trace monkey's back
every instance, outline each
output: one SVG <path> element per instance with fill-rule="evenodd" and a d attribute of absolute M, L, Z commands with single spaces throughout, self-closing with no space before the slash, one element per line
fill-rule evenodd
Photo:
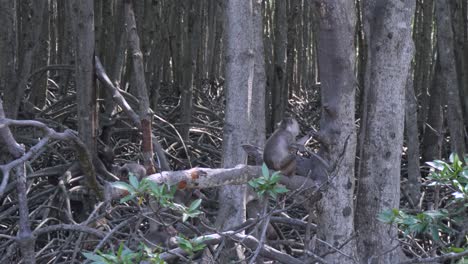
<path fill-rule="evenodd" d="M 271 137 L 267 140 L 265 145 L 263 155 L 263 159 L 267 166 L 271 169 L 276 170 L 280 170 L 280 163 L 288 157 L 289 153 L 289 147 L 292 142 L 292 136 L 289 132 L 280 130 L 273 133 Z"/>

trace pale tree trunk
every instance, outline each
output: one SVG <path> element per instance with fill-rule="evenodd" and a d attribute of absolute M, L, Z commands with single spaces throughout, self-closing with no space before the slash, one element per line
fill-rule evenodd
<path fill-rule="evenodd" d="M 225 2 L 226 8 L 226 24 L 225 45 L 226 58 L 225 77 L 226 81 L 225 92 L 226 103 L 224 132 L 223 143 L 223 166 L 226 168 L 232 167 L 238 164 L 245 163 L 247 155 L 240 146 L 246 143 L 250 134 L 250 122 L 252 86 L 254 59 L 251 48 L 252 46 L 252 8 L 251 1 L 230 1 Z M 221 188 L 219 193 L 220 207 L 216 224 L 222 230 L 227 230 L 242 223 L 245 219 L 246 212 L 245 201 L 245 186 L 226 186 Z M 229 248 L 229 243 L 221 257 L 220 263 L 229 263 L 228 259 L 235 257 Z M 243 257 L 239 247 L 236 247 L 236 257 Z"/>
<path fill-rule="evenodd" d="M 265 99 L 266 79 L 265 64 L 263 40 L 263 18 L 261 0 L 252 0 L 253 10 L 253 20 L 252 29 L 254 44 L 253 42 L 254 60 L 254 70 L 252 90 L 252 101 L 255 102 L 251 104 L 250 134 L 250 143 L 259 147 L 263 147 L 265 143 L 265 129 L 266 125 L 265 120 Z M 262 211 L 264 199 L 258 198 L 256 194 L 250 188 L 248 191 L 247 208 L 247 214 L 248 218 L 254 218 L 259 216 Z M 261 224 L 259 227 L 255 229 L 253 235 L 258 238 L 261 230 Z M 260 259 L 256 261 L 261 261 Z"/>
<path fill-rule="evenodd" d="M 320 255 L 328 253 L 325 258 L 330 263 L 351 263 L 355 249 L 355 245 L 351 238 L 353 234 L 353 216 L 354 169 L 355 159 L 356 135 L 354 122 L 355 94 L 355 79 L 354 75 L 355 59 L 354 46 L 355 24 L 356 19 L 354 1 L 340 0 L 331 1 L 327 0 L 317 0 L 315 5 L 319 7 L 318 56 L 320 67 L 322 113 L 320 124 L 319 140 L 322 144 L 320 155 L 331 162 L 330 183 L 318 205 L 317 215 L 318 219 L 317 238 L 321 240 L 316 242 L 317 252 Z M 346 255 L 334 252 L 328 245 L 339 246 Z M 321 241 L 325 241 L 327 245 Z"/>
<path fill-rule="evenodd" d="M 405 111 L 405 87 L 414 50 L 411 34 L 411 23 L 415 8 L 415 1 L 394 1 L 379 0 L 375 1 L 365 1 L 363 5 L 363 21 L 366 40 L 368 44 L 364 89 L 365 103 L 362 110 L 367 112 L 367 118 L 361 122 L 362 130 L 361 152 L 359 171 L 359 179 L 357 189 L 355 228 L 358 233 L 358 252 L 361 263 L 398 263 L 402 257 L 397 238 L 397 229 L 379 221 L 376 216 L 382 211 L 394 208 L 399 208 L 400 194 L 400 168 L 403 140 L 403 134 Z"/>
<path fill-rule="evenodd" d="M 138 97 L 140 105 L 139 106 L 139 116 L 141 121 L 142 139 L 142 155 L 144 164 L 148 173 L 154 173 L 155 171 L 153 156 L 152 131 L 152 113 L 150 106 L 147 87 L 144 72 L 144 68 L 143 55 L 140 46 L 140 39 L 138 34 L 134 11 L 130 0 L 125 1 L 125 18 L 127 30 L 129 52 L 131 53 L 133 70 L 135 87 Z"/>
<path fill-rule="evenodd" d="M 263 147 L 265 142 L 265 131 L 266 127 L 265 118 L 265 103 L 266 81 L 265 62 L 263 36 L 263 17 L 261 4 L 261 0 L 252 0 L 253 4 L 253 22 L 252 29 L 254 44 L 253 43 L 254 59 L 254 72 L 252 90 L 252 97 L 254 95 L 251 112 L 251 119 L 252 137 L 251 142 L 258 146 Z"/>
<path fill-rule="evenodd" d="M 458 86 L 457 76 L 454 53 L 454 42 L 451 19 L 451 15 L 449 3 L 447 0 L 438 0 L 436 3 L 435 11 L 437 23 L 437 37 L 438 53 L 441 70 L 441 79 L 442 87 L 445 87 L 445 99 L 447 106 L 447 121 L 450 134 L 451 151 L 458 154 L 461 158 L 465 153 L 465 145 L 463 121 L 463 117 Z"/>

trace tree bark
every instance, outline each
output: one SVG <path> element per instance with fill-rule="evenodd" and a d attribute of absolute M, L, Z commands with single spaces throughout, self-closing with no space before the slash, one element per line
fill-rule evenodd
<path fill-rule="evenodd" d="M 49 45 L 50 41 L 49 34 L 49 5 L 47 4 L 43 11 L 43 16 L 41 30 L 38 41 L 37 45 L 38 45 L 36 54 L 34 55 L 33 70 L 35 70 L 49 65 Z M 47 85 L 49 73 L 48 71 L 44 71 L 38 75 L 38 77 L 32 79 L 32 86 L 30 98 L 30 102 L 35 106 L 41 109 L 45 106 L 47 93 Z"/>
<path fill-rule="evenodd" d="M 270 126 L 272 132 L 276 126 L 283 118 L 286 107 L 287 98 L 284 98 L 284 91 L 286 89 L 286 62 L 287 58 L 286 56 L 288 39 L 287 38 L 287 1 L 283 0 L 277 0 L 275 3 L 275 28 L 274 32 L 275 36 L 274 49 L 274 53 L 273 82 L 271 89 L 272 93 L 272 116 Z"/>
<path fill-rule="evenodd" d="M 431 161 L 437 159 L 441 159 L 441 155 L 443 140 L 443 123 L 444 119 L 443 117 L 442 100 L 443 96 L 442 91 L 441 74 L 439 59 L 436 59 L 435 66 L 434 75 L 430 89 L 430 95 L 428 115 L 427 122 L 427 127 L 424 132 L 424 135 L 422 143 L 422 162 Z"/>
<path fill-rule="evenodd" d="M 438 53 L 441 72 L 441 79 L 442 87 L 445 87 L 445 98 L 447 106 L 447 116 L 446 116 L 450 134 L 451 151 L 458 154 L 459 157 L 463 157 L 465 153 L 464 123 L 458 86 L 457 76 L 454 53 L 454 40 L 451 19 L 451 12 L 448 0 L 438 0 L 435 9 L 437 28 L 437 35 Z"/>
<path fill-rule="evenodd" d="M 355 82 L 354 71 L 355 63 L 354 46 L 355 24 L 356 19 L 354 1 L 338 0 L 334 1 L 320 0 L 315 3 L 319 7 L 318 56 L 320 67 L 322 113 L 320 124 L 320 134 L 322 146 L 319 153 L 326 160 L 331 161 L 330 184 L 319 203 L 317 211 L 318 222 L 317 237 L 331 245 L 344 247 L 340 248 L 347 256 L 336 252 L 326 255 L 325 259 L 330 263 L 350 263 L 355 251 L 355 242 L 344 243 L 353 235 L 353 216 L 354 168 L 355 158 L 356 136 L 354 121 L 355 95 Z M 330 247 L 317 241 L 317 248 L 319 255 L 330 252 Z"/>
<path fill-rule="evenodd" d="M 19 12 L 23 14 L 21 21 L 17 22 L 22 24 L 22 26 L 19 37 L 20 44 L 18 53 L 19 57 L 16 58 L 19 62 L 15 78 L 13 85 L 7 87 L 4 94 L 5 108 L 6 117 L 15 118 L 17 117 L 21 101 L 23 99 L 25 90 L 27 85 L 27 81 L 31 71 L 33 60 L 33 56 L 35 52 L 41 30 L 43 15 L 43 10 L 46 8 L 47 0 L 36 0 L 32 2 L 31 8 L 29 5 L 29 1 L 20 1 L 19 3 L 23 5 L 24 9 Z"/>
<path fill-rule="evenodd" d="M 226 101 L 225 120 L 223 142 L 223 167 L 227 168 L 246 162 L 246 154 L 242 149 L 241 145 L 246 143 L 250 134 L 250 118 L 252 99 L 252 84 L 254 64 L 254 57 L 252 53 L 252 6 L 251 1 L 230 1 L 226 2 L 225 16 L 226 22 L 225 46 L 226 61 L 225 76 L 226 80 L 225 95 Z M 246 186 L 226 186 L 221 188 L 219 194 L 219 198 L 221 207 L 218 213 L 217 226 L 222 230 L 226 230 L 242 223 L 245 219 L 246 214 L 245 199 Z M 219 263 L 228 263 L 228 260 L 234 256 L 228 245 Z M 242 253 L 239 247 L 236 247 L 236 251 L 237 258 L 242 258 Z"/>
<path fill-rule="evenodd" d="M 419 57 L 415 59 L 414 89 L 416 94 L 419 98 L 420 106 L 420 110 L 418 116 L 418 126 L 423 132 L 426 128 L 425 123 L 427 119 L 430 96 L 428 93 L 431 85 L 431 75 L 433 67 L 432 58 L 433 60 L 433 42 L 432 38 L 433 32 L 433 14 L 434 0 L 424 0 L 423 4 L 421 7 L 422 17 L 421 15 L 422 22 L 419 22 L 421 28 L 419 33 L 415 39 L 415 42 L 419 42 L 419 45 L 415 43 L 418 50 L 416 52 Z"/>
<path fill-rule="evenodd" d="M 16 70 L 17 66 L 16 62 L 17 52 L 17 40 L 16 33 L 17 35 L 16 1 L 6 0 L 0 0 L 0 6 L 2 11 L 2 15 L 0 15 L 0 24 L 2 25 L 0 28 L 0 58 L 2 58 L 0 61 L 0 92 L 5 93 L 10 92 L 11 88 L 9 88 L 14 86 L 16 78 Z"/>
<path fill-rule="evenodd" d="M 77 0 L 72 2 L 71 7 L 75 45 L 75 82 L 77 98 L 77 113 L 78 133 L 84 147 L 83 152 L 88 152 L 92 159 L 97 159 L 97 130 L 98 126 L 97 99 L 97 91 L 94 76 L 94 53 L 95 47 L 94 24 L 94 0 Z M 81 169 L 84 171 L 86 184 L 90 190 L 94 189 L 96 182 L 96 173 L 92 164 L 88 164 L 92 167 Z M 84 209 L 83 213 L 92 211 L 97 198 L 96 193 L 89 194 L 89 199 L 83 200 Z M 80 217 L 85 218 L 84 213 Z M 84 154 L 78 158 L 83 158 Z"/>
<path fill-rule="evenodd" d="M 417 123 L 418 118 L 417 111 L 418 106 L 413 84 L 413 77 L 410 69 L 406 85 L 406 89 L 405 126 L 407 145 L 407 162 L 408 180 L 407 191 L 411 200 L 410 204 L 413 209 L 418 205 L 419 200 L 421 196 L 421 185 L 420 181 L 421 179 L 420 166 L 419 135 Z"/>
<path fill-rule="evenodd" d="M 153 156 L 152 131 L 152 113 L 150 106 L 147 87 L 144 72 L 144 68 L 143 55 L 140 46 L 140 37 L 139 39 L 133 8 L 131 1 L 127 0 L 125 3 L 125 12 L 128 40 L 128 45 L 132 58 L 133 71 L 136 88 L 137 93 L 140 105 L 139 110 L 139 114 L 142 127 L 142 154 L 145 167 L 148 173 L 151 173 L 155 171 Z"/>
<path fill-rule="evenodd" d="M 393 2 L 383 0 L 376 1 L 364 1 L 363 6 L 363 23 L 368 45 L 364 92 L 366 105 L 363 105 L 363 111 L 367 112 L 367 118 L 361 122 L 362 130 L 361 154 L 359 168 L 360 173 L 357 190 L 355 229 L 359 233 L 358 242 L 358 252 L 361 263 L 396 263 L 400 262 L 401 253 L 398 247 L 397 229 L 377 220 L 377 214 L 388 209 L 399 208 L 400 194 L 400 166 L 403 141 L 405 88 L 412 58 L 414 49 L 411 34 L 411 21 L 415 8 L 415 1 Z"/>

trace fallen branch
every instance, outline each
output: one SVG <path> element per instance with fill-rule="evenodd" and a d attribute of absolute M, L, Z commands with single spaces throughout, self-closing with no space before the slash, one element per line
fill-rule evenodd
<path fill-rule="evenodd" d="M 200 168 L 196 167 L 188 170 L 174 171 L 165 171 L 147 176 L 147 179 L 158 184 L 165 184 L 171 186 L 175 185 L 180 189 L 202 189 L 230 185 L 238 185 L 245 184 L 249 181 L 262 175 L 261 168 L 260 166 L 238 165 L 234 168 L 222 169 Z M 290 190 L 296 190 L 301 188 L 306 189 L 316 190 L 320 183 L 309 178 L 300 176 L 294 176 L 290 177 L 282 176 L 280 182 Z M 113 186 L 112 183 L 107 183 L 105 189 L 105 197 L 109 200 L 117 199 L 126 195 L 126 191 Z"/>

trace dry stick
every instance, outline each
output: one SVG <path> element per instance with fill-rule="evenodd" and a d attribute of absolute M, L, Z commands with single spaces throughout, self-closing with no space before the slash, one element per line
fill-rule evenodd
<path fill-rule="evenodd" d="M 259 241 L 255 237 L 247 235 L 236 233 L 232 231 L 228 231 L 217 234 L 212 234 L 199 237 L 190 240 L 195 244 L 202 243 L 209 245 L 218 244 L 223 241 L 227 237 L 237 241 L 235 242 L 243 241 L 243 245 L 251 249 L 255 248 L 259 245 Z M 293 264 L 305 264 L 302 261 L 282 252 L 271 247 L 267 245 L 263 245 L 265 246 L 260 247 L 260 255 L 267 258 L 278 261 L 282 263 Z M 176 248 L 167 252 L 160 254 L 160 258 L 167 261 L 174 258 L 174 254 L 187 254 L 180 248 Z"/>
<path fill-rule="evenodd" d="M 75 249 L 74 249 L 71 260 L 72 260 L 71 263 L 74 263 L 74 261 L 78 252 L 80 249 L 80 247 L 79 246 L 82 240 L 84 234 L 82 233 L 80 233 L 79 237 L 75 245 Z M 87 226 L 91 220 L 98 211 L 104 204 L 104 203 L 100 202 L 95 208 L 84 223 L 84 225 L 86 225 Z"/>
<path fill-rule="evenodd" d="M 160 173 L 150 175 L 145 179 L 159 184 L 178 185 L 182 188 L 193 189 L 199 189 L 216 187 L 228 185 L 239 185 L 247 183 L 250 180 L 259 177 L 261 174 L 261 166 L 237 165 L 236 167 L 224 169 L 198 168 L 193 168 L 188 170 L 174 171 L 164 171 Z M 313 180 L 300 176 L 293 176 L 286 179 L 284 175 L 280 182 L 288 187 L 286 188 L 295 190 L 299 189 L 303 190 L 309 188 L 316 188 L 316 184 Z M 110 183 L 106 185 L 105 191 L 107 199 L 116 199 L 121 197 L 126 194 L 125 190 L 115 187 Z"/>
<path fill-rule="evenodd" d="M 15 168 L 17 179 L 18 205 L 19 203 L 19 230 L 17 236 L 16 241 L 20 246 L 22 256 L 25 263 L 35 263 L 35 244 L 36 238 L 31 232 L 29 220 L 29 215 L 28 202 L 26 192 L 27 187 L 26 186 L 27 180 L 24 166 L 24 162 L 20 165 Z"/>
<path fill-rule="evenodd" d="M 266 236 L 266 232 L 269 224 L 270 224 L 270 220 L 271 214 L 267 214 L 268 204 L 267 200 L 266 202 L 265 200 L 264 205 L 262 215 L 266 215 L 264 220 L 262 221 L 263 227 L 261 231 L 260 238 L 259 242 L 255 251 L 249 262 L 249 264 L 253 264 L 260 253 L 261 248 L 262 248 L 265 241 Z"/>
<path fill-rule="evenodd" d="M 186 145 L 184 139 L 183 141 L 182 137 L 176 127 L 168 121 L 161 117 L 155 114 L 154 113 L 154 117 L 162 122 L 163 122 L 169 125 L 175 132 L 183 147 L 186 155 L 187 156 L 187 160 L 189 164 L 190 167 L 193 167 L 191 161 L 188 149 Z"/>
<path fill-rule="evenodd" d="M 131 107 L 126 100 L 122 94 L 126 92 L 120 90 L 118 87 L 114 86 L 108 76 L 103 66 L 100 61 L 99 57 L 95 56 L 95 62 L 96 74 L 98 78 L 103 84 L 103 85 L 112 96 L 113 100 L 117 103 L 129 117 L 132 122 L 138 129 L 142 129 L 142 124 L 139 117 Z M 160 168 L 163 168 L 164 171 L 169 169 L 167 161 L 164 156 L 162 148 L 158 142 L 152 142 L 157 154 L 161 164 Z M 176 133 L 181 140 L 188 158 L 188 150 L 179 133 L 175 127 L 167 121 L 160 117 L 156 115 L 153 116 L 168 124 L 173 128 Z M 139 101 L 135 98 L 134 98 L 138 105 Z M 156 137 L 151 140 L 156 141 Z M 190 158 L 189 163 L 190 165 Z"/>
<path fill-rule="evenodd" d="M 118 104 L 129 117 L 134 125 L 141 129 L 141 124 L 140 120 L 138 116 L 130 106 L 120 92 L 118 88 L 114 86 L 105 71 L 102 65 L 98 56 L 95 56 L 95 71 L 99 81 L 101 81 L 103 85 L 112 96 L 113 100 Z"/>
<path fill-rule="evenodd" d="M 41 122 L 32 120 L 16 120 L 5 118 L 0 118 L 0 128 L 13 125 L 16 126 L 32 126 L 43 130 L 45 135 L 38 143 L 29 149 L 30 150 L 17 159 L 5 165 L 0 165 L 0 168 L 4 174 L 4 178 L 3 181 L 9 177 L 9 172 L 11 169 L 28 160 L 33 161 L 36 159 L 39 152 L 48 142 L 51 139 L 70 141 L 73 143 L 77 152 L 80 164 L 86 176 L 86 181 L 88 185 L 98 196 L 101 200 L 104 196 L 100 190 L 100 185 L 97 181 L 96 175 L 90 154 L 86 147 L 73 130 L 68 129 L 63 132 L 57 132 Z M 6 186 L 3 182 L 0 186 L 0 195 L 2 195 Z M 4 142 L 7 144 L 13 144 L 12 142 Z M 16 141 L 13 142 L 17 145 Z"/>
<path fill-rule="evenodd" d="M 441 263 L 447 260 L 449 260 L 459 258 L 466 256 L 468 256 L 468 250 L 458 253 L 448 253 L 440 256 L 434 257 L 417 259 L 413 259 L 408 261 L 401 262 L 398 264 L 402 264 L 421 263 Z"/>
<path fill-rule="evenodd" d="M 44 234 L 57 231 L 72 231 L 83 232 L 91 234 L 96 236 L 102 239 L 105 235 L 105 233 L 96 229 L 81 225 L 69 224 L 56 224 L 58 225 L 54 225 L 41 228 L 34 231 L 33 234 L 36 237 L 41 235 Z"/>
<path fill-rule="evenodd" d="M 122 228 L 126 226 L 137 219 L 138 217 L 139 216 L 135 215 L 123 221 L 116 226 L 109 232 L 105 235 L 105 237 L 101 239 L 101 240 L 93 252 L 94 253 L 95 253 L 102 248 L 107 241 L 109 239 L 110 239 L 113 234 Z"/>

